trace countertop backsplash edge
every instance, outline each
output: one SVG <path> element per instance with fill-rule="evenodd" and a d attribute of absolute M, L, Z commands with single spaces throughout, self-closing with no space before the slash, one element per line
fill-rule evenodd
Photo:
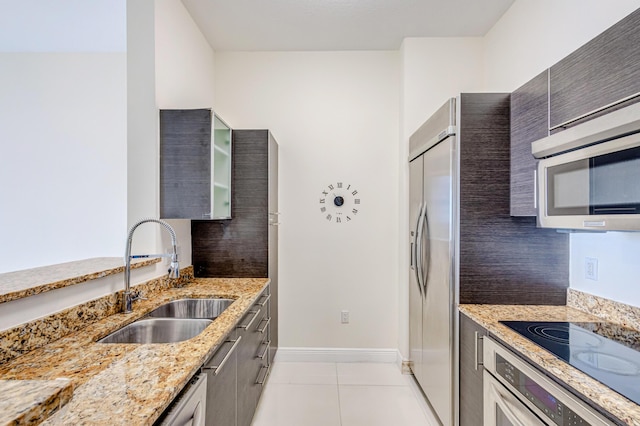
<path fill-rule="evenodd" d="M 573 289 L 569 288 L 567 291 L 567 306 L 574 308 L 593 315 L 608 321 L 636 330 L 640 330 L 640 308 Z"/>

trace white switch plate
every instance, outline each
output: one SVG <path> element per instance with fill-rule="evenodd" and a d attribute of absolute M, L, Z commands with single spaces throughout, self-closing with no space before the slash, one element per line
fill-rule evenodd
<path fill-rule="evenodd" d="M 589 257 L 585 258 L 585 278 L 588 279 L 596 281 L 598 280 L 598 259 L 596 258 L 587 258 Z"/>
<path fill-rule="evenodd" d="M 349 311 L 344 310 L 342 311 L 341 312 L 341 323 L 345 324 L 349 323 Z"/>

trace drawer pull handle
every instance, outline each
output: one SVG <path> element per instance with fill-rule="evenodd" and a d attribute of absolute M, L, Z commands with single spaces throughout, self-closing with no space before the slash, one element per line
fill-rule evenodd
<path fill-rule="evenodd" d="M 270 372 L 270 365 L 268 366 L 263 366 L 260 371 L 258 377 L 256 381 L 256 384 L 258 384 L 262 386 L 264 385 L 268 376 Z"/>
<path fill-rule="evenodd" d="M 213 370 L 213 376 L 217 375 L 221 371 L 223 367 L 237 347 L 239 343 L 241 340 L 242 336 L 240 336 L 235 340 L 229 341 L 234 343 L 230 350 L 227 353 L 222 360 L 219 365 L 215 366 L 206 366 L 202 368 L 204 371 Z"/>
<path fill-rule="evenodd" d="M 267 294 L 269 295 L 265 295 L 261 301 L 260 301 L 256 303 L 262 307 L 264 307 L 270 299 L 271 298 L 271 294 Z"/>
<path fill-rule="evenodd" d="M 261 311 L 259 308 L 255 313 L 254 311 L 254 315 L 249 322 L 245 325 L 240 325 L 239 328 L 247 329 L 252 325 L 255 320 L 259 315 Z"/>
<path fill-rule="evenodd" d="M 483 365 L 483 363 L 479 361 L 479 341 L 482 341 L 483 338 L 484 337 L 480 335 L 478 331 L 474 331 L 474 341 L 475 345 L 474 350 L 474 355 L 475 359 L 474 366 L 475 370 L 478 371 L 478 367 Z"/>
<path fill-rule="evenodd" d="M 262 354 L 258 355 L 257 358 L 262 359 L 263 359 L 267 356 L 271 342 L 269 341 L 267 341 L 263 343 L 265 346 L 265 348 Z"/>
<path fill-rule="evenodd" d="M 258 326 L 257 330 L 258 332 L 263 333 L 268 329 L 271 319 L 271 317 L 270 317 L 264 321 L 264 325 L 260 326 Z"/>

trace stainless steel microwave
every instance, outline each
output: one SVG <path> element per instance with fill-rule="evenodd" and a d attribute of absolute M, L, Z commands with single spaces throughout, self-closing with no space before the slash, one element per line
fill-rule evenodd
<path fill-rule="evenodd" d="M 536 178 L 537 192 L 538 223 L 539 227 L 601 231 L 640 231 L 640 104 L 634 104 L 532 143 L 532 153 L 539 159 Z"/>

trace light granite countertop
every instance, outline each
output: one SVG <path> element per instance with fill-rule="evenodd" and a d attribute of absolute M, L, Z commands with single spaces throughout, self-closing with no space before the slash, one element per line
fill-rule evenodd
<path fill-rule="evenodd" d="M 0 366 L 0 395 L 22 395 L 27 402 L 14 399 L 11 406 L 0 406 L 0 410 L 16 421 L 13 422 L 7 417 L 0 418 L 6 424 L 27 424 L 16 420 L 24 417 L 23 412 L 39 412 L 43 419 L 52 410 L 47 410 L 47 406 L 65 403 L 73 389 L 71 400 L 42 424 L 51 425 L 152 425 L 206 360 L 213 354 L 224 337 L 238 322 L 268 283 L 268 279 L 236 278 L 232 279 L 198 278 L 180 288 L 172 288 L 145 295 L 149 299 L 135 302 L 133 314 L 115 314 L 68 335 L 45 346 L 18 357 Z M 99 339 L 144 315 L 165 302 L 186 297 L 218 297 L 236 299 L 231 305 L 199 335 L 187 341 L 170 344 L 106 344 L 94 343 Z M 20 394 L 17 393 L 16 386 L 20 386 Z M 39 391 L 43 393 L 34 396 Z"/>
<path fill-rule="evenodd" d="M 123 272 L 125 267 L 123 257 L 102 257 L 82 260 L 12 272 L 0 274 L 0 303 L 19 299 L 99 278 Z M 159 258 L 136 259 L 131 262 L 131 268 L 134 269 L 160 262 Z"/>
<path fill-rule="evenodd" d="M 598 408 L 615 417 L 620 424 L 640 426 L 640 406 L 624 397 L 603 384 L 578 370 L 541 347 L 533 343 L 499 322 L 508 320 L 521 321 L 572 321 L 595 322 L 603 321 L 603 319 L 568 306 L 488 305 L 461 305 L 458 310 L 488 330 L 492 336 L 496 338 L 516 353 L 549 374 L 568 387 Z"/>

